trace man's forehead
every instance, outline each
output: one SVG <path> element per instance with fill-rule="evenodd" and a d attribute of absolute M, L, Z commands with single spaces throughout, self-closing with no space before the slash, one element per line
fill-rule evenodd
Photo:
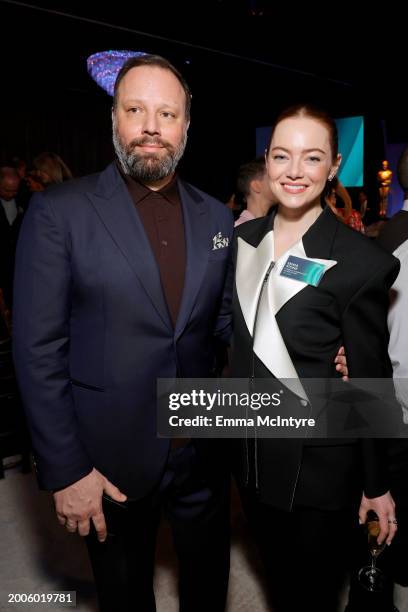
<path fill-rule="evenodd" d="M 118 86 L 118 94 L 122 97 L 142 97 L 153 93 L 158 95 L 170 95 L 174 100 L 179 102 L 180 98 L 185 99 L 185 92 L 179 80 L 170 70 L 156 66 L 138 66 L 129 70 L 123 77 Z"/>
<path fill-rule="evenodd" d="M 142 65 L 131 68 L 123 77 L 119 85 L 119 89 L 123 86 L 121 85 L 127 86 L 133 83 L 139 83 L 143 86 L 147 86 L 151 82 L 156 82 L 170 84 L 182 89 L 181 83 L 178 79 L 169 69 L 156 66 L 150 66 Z"/>
<path fill-rule="evenodd" d="M 0 180 L 3 184 L 8 183 L 8 184 L 17 182 L 19 179 L 19 177 L 16 169 L 12 168 L 4 167 L 0 169 Z"/>

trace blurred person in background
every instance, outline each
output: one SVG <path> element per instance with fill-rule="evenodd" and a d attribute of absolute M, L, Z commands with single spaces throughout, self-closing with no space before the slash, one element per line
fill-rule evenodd
<path fill-rule="evenodd" d="M 325 199 L 326 202 L 332 210 L 346 225 L 359 232 L 364 234 L 365 230 L 360 213 L 353 209 L 351 198 L 346 189 L 336 176 L 334 177 L 329 187 L 329 192 Z"/>
<path fill-rule="evenodd" d="M 64 182 L 73 178 L 72 172 L 60 156 L 53 152 L 43 152 L 34 158 L 33 163 L 34 174 L 42 184 L 44 188 L 52 184 L 59 184 Z"/>
<path fill-rule="evenodd" d="M 269 211 L 274 202 L 274 198 L 270 188 L 266 171 L 265 158 L 261 156 L 241 166 L 238 173 L 235 196 L 238 202 L 242 202 L 245 208 L 235 222 L 235 228 L 246 221 L 265 216 Z"/>
<path fill-rule="evenodd" d="M 0 278 L 0 286 L 2 290 L 4 301 L 10 311 L 11 309 L 15 251 L 19 232 L 24 211 L 19 193 L 21 179 L 16 169 L 13 167 L 12 162 L 5 161 L 0 167 Z"/>

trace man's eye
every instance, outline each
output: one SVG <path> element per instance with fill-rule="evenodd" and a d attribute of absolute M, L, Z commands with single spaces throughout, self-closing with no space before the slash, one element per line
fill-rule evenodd
<path fill-rule="evenodd" d="M 174 113 L 167 111 L 163 111 L 162 114 L 163 117 L 166 118 L 173 118 L 175 117 Z"/>
<path fill-rule="evenodd" d="M 137 113 L 141 111 L 140 107 L 132 107 L 128 109 L 128 112 L 133 113 Z"/>

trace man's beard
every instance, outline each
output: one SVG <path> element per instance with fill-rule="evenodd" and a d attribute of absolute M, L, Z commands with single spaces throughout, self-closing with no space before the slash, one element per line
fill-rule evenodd
<path fill-rule="evenodd" d="M 173 174 L 184 152 L 187 140 L 187 130 L 184 131 L 183 137 L 178 146 L 176 147 L 156 136 L 144 136 L 140 138 L 133 139 L 128 145 L 124 144 L 119 136 L 115 121 L 113 123 L 113 143 L 115 151 L 124 173 L 143 183 L 151 183 L 159 181 Z M 160 156 L 154 152 L 141 154 L 137 150 L 137 145 L 158 145 L 163 146 L 166 151 L 165 156 Z"/>

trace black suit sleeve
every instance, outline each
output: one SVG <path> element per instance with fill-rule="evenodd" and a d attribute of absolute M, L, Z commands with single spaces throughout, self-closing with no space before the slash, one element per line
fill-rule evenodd
<path fill-rule="evenodd" d="M 71 283 L 71 267 L 69 251 L 69 240 L 58 224 L 48 196 L 39 194 L 33 198 L 21 229 L 17 251 L 14 294 L 14 328 L 13 351 L 18 381 L 29 423 L 36 457 L 40 485 L 47 489 L 58 489 L 78 480 L 90 472 L 93 467 L 77 434 L 75 412 L 69 372 L 69 338 Z"/>
<path fill-rule="evenodd" d="M 388 354 L 388 330 L 387 326 L 388 292 L 399 272 L 399 261 L 390 255 L 377 272 L 368 279 L 365 283 L 353 296 L 345 308 L 342 318 L 342 333 L 346 354 L 350 377 L 359 378 L 385 378 L 392 377 L 392 369 Z M 361 441 L 361 447 L 364 475 L 364 491 L 367 497 L 372 498 L 382 495 L 389 489 L 388 470 L 384 443 L 380 440 L 365 439 Z"/>

